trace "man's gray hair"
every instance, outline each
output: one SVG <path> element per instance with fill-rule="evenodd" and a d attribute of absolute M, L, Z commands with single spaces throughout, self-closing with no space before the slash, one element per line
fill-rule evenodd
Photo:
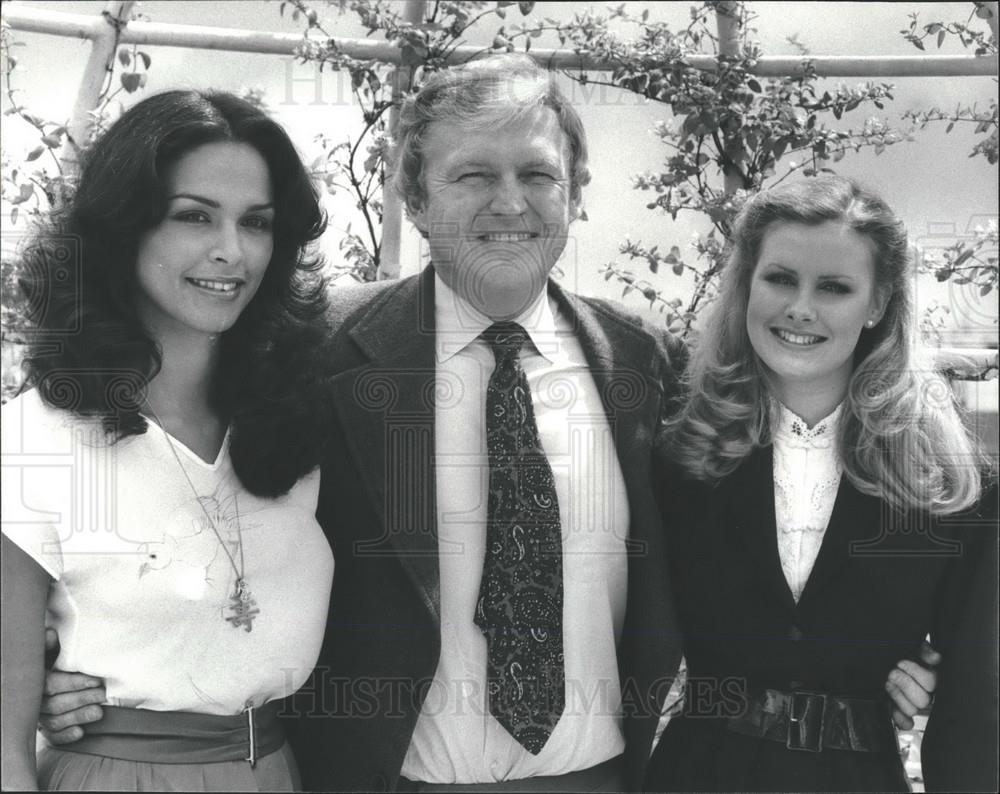
<path fill-rule="evenodd" d="M 490 129 L 506 125 L 528 114 L 539 106 L 550 107 L 555 113 L 570 145 L 570 181 L 572 199 L 579 200 L 581 189 L 590 181 L 585 133 L 579 116 L 556 84 L 551 74 L 537 65 L 529 56 L 518 54 L 501 54 L 443 70 L 432 74 L 418 92 L 405 100 L 401 108 L 394 150 L 394 185 L 410 209 L 422 208 L 427 198 L 423 180 L 425 164 L 423 152 L 427 130 L 432 123 L 441 121 L 470 130 Z"/>

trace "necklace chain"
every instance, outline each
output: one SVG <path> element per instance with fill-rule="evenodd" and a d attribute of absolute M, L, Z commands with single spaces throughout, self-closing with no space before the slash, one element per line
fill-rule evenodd
<path fill-rule="evenodd" d="M 174 458 L 211 529 L 217 538 L 236 576 L 235 590 L 230 599 L 229 609 L 233 610 L 234 614 L 224 618 L 236 628 L 244 628 L 246 632 L 252 631 L 252 621 L 260 613 L 255 600 L 245 581 L 245 560 L 237 493 L 233 493 L 240 563 L 238 568 L 234 557 L 230 552 L 224 539 L 216 526 L 180 457 L 164 424 L 147 400 L 146 407 L 161 430 Z"/>

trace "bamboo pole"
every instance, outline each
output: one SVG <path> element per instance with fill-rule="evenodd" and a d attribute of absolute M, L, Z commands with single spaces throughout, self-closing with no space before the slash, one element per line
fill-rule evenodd
<path fill-rule="evenodd" d="M 786 76 L 799 73 L 807 60 L 821 77 L 900 77 L 997 76 L 998 56 L 950 55 L 924 55 L 899 56 L 814 55 L 807 58 L 796 56 L 763 56 L 750 72 L 765 77 Z M 300 34 L 272 33 L 237 29 L 135 21 L 122 31 L 120 43 L 153 46 L 169 46 L 269 54 L 295 55 L 303 40 Z M 25 6 L 4 5 L 3 19 L 15 30 L 81 38 L 92 38 L 102 21 L 87 16 Z M 535 49 L 527 53 L 543 66 L 553 69 L 597 71 L 611 71 L 615 64 L 584 57 L 567 50 Z M 401 52 L 392 42 L 339 38 L 334 40 L 340 50 L 351 57 L 364 60 L 377 59 L 391 64 L 402 65 Z M 462 62 L 483 53 L 482 48 L 471 46 L 457 47 L 448 59 L 449 63 Z M 686 62 L 699 69 L 714 70 L 716 63 L 715 55 L 690 56 Z"/>
<path fill-rule="evenodd" d="M 68 129 L 70 140 L 64 144 L 60 158 L 66 171 L 73 171 L 77 166 L 77 148 L 86 144 L 93 121 L 90 111 L 96 109 L 107 75 L 111 70 L 117 44 L 119 30 L 128 23 L 135 0 L 110 0 L 105 6 L 103 14 L 94 20 L 95 24 L 89 28 L 91 49 L 81 80 Z"/>
<path fill-rule="evenodd" d="M 718 4 L 715 11 L 718 40 L 718 58 L 737 57 L 740 53 L 740 15 L 742 10 L 739 2 L 726 1 Z M 732 136 L 725 136 L 725 154 L 731 164 L 724 167 L 724 190 L 727 195 L 734 193 L 744 185 L 740 173 L 740 166 L 743 158 L 741 148 L 738 143 L 728 139 Z"/>
<path fill-rule="evenodd" d="M 391 184 L 392 174 L 386 173 L 387 184 L 383 190 L 383 210 L 382 233 L 378 280 L 399 278 L 401 269 L 401 253 L 404 216 L 401 197 Z M 399 106 L 403 96 L 403 87 L 409 83 L 411 67 L 400 65 L 393 70 L 391 78 L 393 104 L 390 110 L 389 121 L 389 134 L 394 137 L 398 126 L 399 116 Z M 412 24 L 423 23 L 426 5 L 425 0 L 406 0 L 403 15 L 403 21 Z"/>

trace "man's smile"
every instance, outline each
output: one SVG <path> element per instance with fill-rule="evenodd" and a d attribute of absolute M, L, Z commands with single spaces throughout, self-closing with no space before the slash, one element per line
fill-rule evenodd
<path fill-rule="evenodd" d="M 523 242 L 534 238 L 539 235 L 529 232 L 493 232 L 477 235 L 475 239 L 486 242 L 499 242 L 503 243 L 512 242 Z"/>

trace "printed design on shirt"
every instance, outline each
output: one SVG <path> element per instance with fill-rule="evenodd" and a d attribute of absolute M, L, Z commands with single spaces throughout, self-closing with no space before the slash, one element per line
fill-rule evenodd
<path fill-rule="evenodd" d="M 229 570 L 229 563 L 211 524 L 228 545 L 229 553 L 238 560 L 239 546 L 238 516 L 235 493 L 223 495 L 224 485 L 220 483 L 212 495 L 198 497 L 198 501 L 185 503 L 174 514 L 178 521 L 163 533 L 161 541 L 140 544 L 139 550 L 144 556 L 138 570 L 139 579 L 160 572 L 169 572 L 171 576 L 199 582 L 202 586 L 213 584 L 208 572 L 220 557 Z M 189 517 L 189 523 L 185 526 L 181 522 L 182 517 Z"/>

